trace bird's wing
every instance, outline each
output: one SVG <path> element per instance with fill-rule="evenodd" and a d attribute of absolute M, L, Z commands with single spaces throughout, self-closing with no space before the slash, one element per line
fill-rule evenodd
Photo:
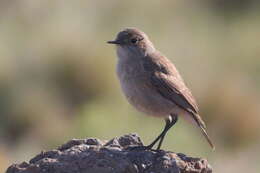
<path fill-rule="evenodd" d="M 198 107 L 196 102 L 190 91 L 186 86 L 183 80 L 174 65 L 165 57 L 158 52 L 151 55 L 148 55 L 148 57 L 144 57 L 142 64 L 145 72 L 150 74 L 150 84 L 160 95 L 176 104 L 178 106 L 190 114 L 200 128 L 203 134 L 214 151 L 214 145 L 210 139 L 206 131 L 206 127 L 204 122 L 201 118 L 198 113 Z"/>
<path fill-rule="evenodd" d="M 186 86 L 183 80 L 174 65 L 164 56 L 159 53 L 161 52 L 156 52 L 144 58 L 142 62 L 144 69 L 146 72 L 150 73 L 150 77 L 151 85 L 164 97 L 169 100 L 170 100 L 180 107 L 187 111 L 191 111 L 197 114 L 199 110 L 196 102 L 190 91 Z"/>
<path fill-rule="evenodd" d="M 166 74 L 159 72 L 151 76 L 151 83 L 160 94 L 167 99 L 170 100 L 190 114 L 200 128 L 203 134 L 214 151 L 215 146 L 209 137 L 206 131 L 206 126 L 204 122 L 199 115 L 196 103 L 189 90 L 182 81 L 181 81 L 177 78 L 173 76 L 167 76 Z"/>
<path fill-rule="evenodd" d="M 159 93 L 165 98 L 172 101 L 173 102 L 180 107 L 186 111 L 190 112 L 191 111 L 195 113 L 198 113 L 198 107 L 195 100 L 191 94 L 190 90 L 187 88 L 182 80 L 174 76 L 165 74 L 161 72 L 155 72 L 151 77 L 150 79 L 152 84 Z"/>

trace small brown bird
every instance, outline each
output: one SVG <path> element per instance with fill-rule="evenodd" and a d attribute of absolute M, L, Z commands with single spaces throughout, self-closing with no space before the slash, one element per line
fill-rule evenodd
<path fill-rule="evenodd" d="M 166 134 L 171 127 L 177 122 L 179 115 L 183 115 L 187 119 L 197 125 L 201 130 L 211 147 L 214 149 L 214 146 L 206 132 L 206 127 L 198 112 L 198 107 L 196 102 L 190 91 L 186 86 L 178 71 L 170 60 L 158 51 L 145 33 L 135 28 L 128 28 L 118 33 L 118 34 L 114 41 L 108 41 L 109 44 L 115 44 L 117 48 L 118 61 L 117 68 L 117 74 L 119 78 L 122 89 L 127 99 L 136 109 L 149 115 L 165 118 L 166 123 L 164 129 L 158 137 L 149 145 L 144 148 L 148 149 L 152 149 L 154 145 L 158 142 L 157 150 L 159 150 Z"/>

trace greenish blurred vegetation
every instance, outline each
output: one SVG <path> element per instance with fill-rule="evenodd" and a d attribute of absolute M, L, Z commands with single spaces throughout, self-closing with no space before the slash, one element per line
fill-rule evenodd
<path fill-rule="evenodd" d="M 99 0 L 77 0 L 71 1 L 44 0 L 0 1 L 0 160 L 0 172 L 4 172 L 11 163 L 27 160 L 42 150 L 53 148 L 71 138 L 97 137 L 103 139 L 107 139 L 127 133 L 134 132 L 138 133 L 147 144 L 162 130 L 164 120 L 142 115 L 133 109 L 122 96 L 115 72 L 116 58 L 114 48 L 104 43 L 108 40 L 114 39 L 117 32 L 126 27 L 133 26 L 141 29 L 147 33 L 157 48 L 170 58 L 176 65 L 199 103 L 201 114 L 207 125 L 209 133 L 216 144 L 216 151 L 212 152 L 198 130 L 182 120 L 169 132 L 163 147 L 170 150 L 208 158 L 213 167 L 215 172 L 256 172 L 260 170 L 259 163 L 259 157 L 260 87 L 260 3 L 256 0 L 202 0 L 196 1 L 188 0 L 184 1 L 180 0 L 171 1 L 143 0 L 122 1 L 118 0 L 103 1 Z"/>

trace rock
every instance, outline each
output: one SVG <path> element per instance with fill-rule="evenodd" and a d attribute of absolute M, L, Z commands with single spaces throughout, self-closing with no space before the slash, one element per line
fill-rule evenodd
<path fill-rule="evenodd" d="M 92 138 L 84 139 L 75 139 L 71 140 L 54 150 L 42 152 L 30 160 L 29 163 L 25 162 L 18 164 L 13 164 L 7 169 L 6 173 L 212 173 L 212 168 L 205 159 L 188 157 L 184 154 L 171 152 L 162 150 L 157 151 L 134 149 L 130 149 L 130 146 L 144 146 L 138 135 L 134 134 L 130 134 L 114 138 L 107 142 Z"/>

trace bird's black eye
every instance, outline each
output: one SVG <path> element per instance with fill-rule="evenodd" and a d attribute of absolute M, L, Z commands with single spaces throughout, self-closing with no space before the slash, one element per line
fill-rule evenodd
<path fill-rule="evenodd" d="M 135 38 L 133 38 L 132 40 L 131 38 L 131 43 L 135 44 L 139 41 Z"/>

